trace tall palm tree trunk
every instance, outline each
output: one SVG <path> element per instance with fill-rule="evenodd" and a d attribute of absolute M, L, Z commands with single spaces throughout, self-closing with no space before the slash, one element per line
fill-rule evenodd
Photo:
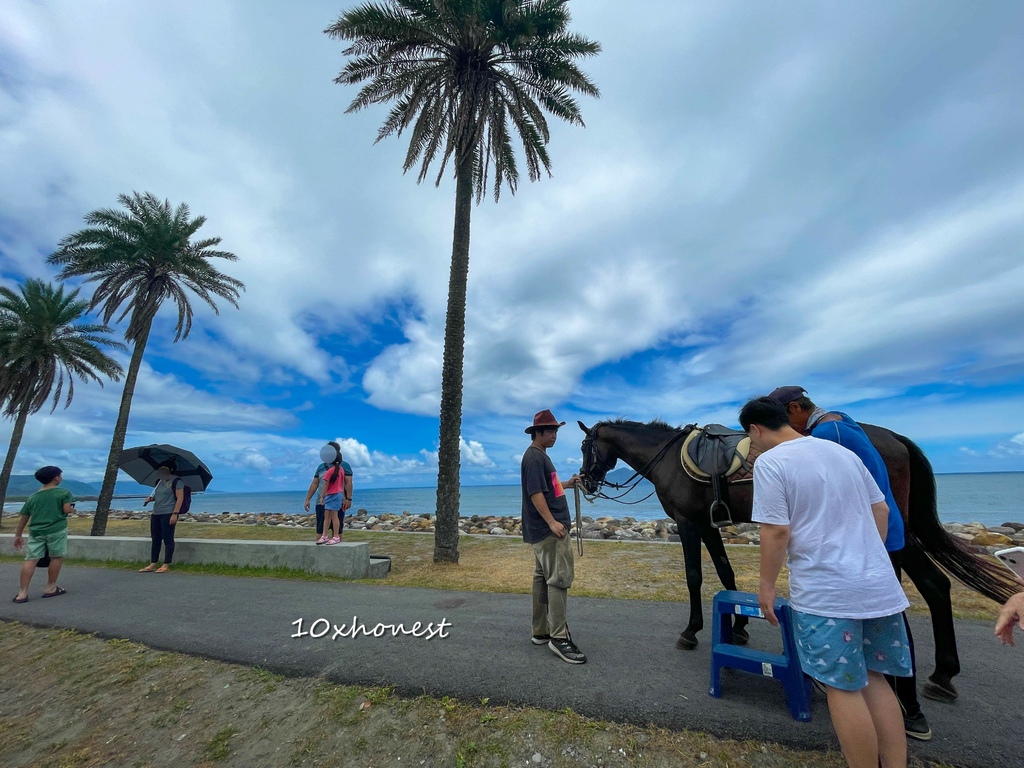
<path fill-rule="evenodd" d="M 151 319 L 135 344 L 126 376 L 118 415 L 111 443 L 111 447 L 100 493 L 97 501 L 95 514 L 90 536 L 104 536 L 118 471 L 118 463 L 124 445 L 135 387 L 151 328 Z"/>
<path fill-rule="evenodd" d="M 24 429 L 28 414 L 28 408 L 22 408 L 18 413 L 15 422 L 7 455 L 0 473 L 0 523 L 2 523 L 3 505 L 13 468 L 14 461 L 23 436 Z"/>
<path fill-rule="evenodd" d="M 472 202 L 473 193 L 472 156 L 471 152 L 462 152 L 457 169 L 455 219 L 446 317 L 440 412 L 437 501 L 436 508 L 434 562 L 459 562 L 458 552 L 460 489 L 460 447 L 463 383 L 463 371 Z"/>

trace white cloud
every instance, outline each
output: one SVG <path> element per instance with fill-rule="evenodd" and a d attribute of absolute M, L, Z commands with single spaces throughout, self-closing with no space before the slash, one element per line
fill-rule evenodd
<path fill-rule="evenodd" d="M 259 451 L 251 448 L 241 451 L 236 457 L 234 465 L 243 469 L 250 470 L 264 474 L 269 474 L 273 469 L 273 463 Z"/>
<path fill-rule="evenodd" d="M 584 63 L 604 94 L 581 102 L 587 129 L 551 121 L 553 177 L 474 208 L 467 324 L 462 458 L 464 478 L 516 477 L 525 421 L 542 406 L 573 412 L 588 423 L 604 415 L 734 423 L 739 402 L 783 383 L 803 384 L 821 402 L 903 430 L 956 456 L 955 442 L 983 453 L 1005 443 L 1002 468 L 1021 468 L 1011 414 L 1024 411 L 1024 336 L 1013 331 L 1022 324 L 1024 163 L 1017 96 L 1024 66 L 1000 8 L 907 9 L 871 2 L 827 9 L 659 2 L 625 14 L 622 3 L 590 0 L 573 7 L 574 28 L 602 42 L 603 54 Z M 319 443 L 310 417 L 335 401 L 353 420 L 343 451 L 362 477 L 431 483 L 437 456 L 421 430 L 402 449 L 374 450 L 378 424 L 398 413 L 437 418 L 453 209 L 453 185 L 419 185 L 400 172 L 405 140 L 373 141 L 386 109 L 343 114 L 355 91 L 330 82 L 342 65 L 341 46 L 320 32 L 349 2 L 311 2 L 253 13 L 242 3 L 144 5 L 109 1 L 100 16 L 83 5 L 17 1 L 6 5 L 0 41 L 0 282 L 9 286 L 29 276 L 53 277 L 43 260 L 61 237 L 82 226 L 82 215 L 136 188 L 189 205 L 240 259 L 222 268 L 248 285 L 237 310 L 223 303 L 219 318 L 201 305 L 189 340 L 168 343 L 169 310 L 160 315 L 140 378 L 129 434 L 135 442 L 173 437 L 250 466 L 237 482 L 306 483 Z M 80 387 L 71 411 L 32 416 L 19 469 L 57 450 L 71 450 L 88 472 L 101 468 L 121 388 Z M 557 464 L 570 464 L 579 448 L 575 434 L 552 451 Z"/>
<path fill-rule="evenodd" d="M 482 444 L 474 440 L 467 441 L 460 437 L 460 453 L 461 461 L 476 467 L 486 467 L 491 468 L 496 466 L 494 462 L 488 457 Z"/>

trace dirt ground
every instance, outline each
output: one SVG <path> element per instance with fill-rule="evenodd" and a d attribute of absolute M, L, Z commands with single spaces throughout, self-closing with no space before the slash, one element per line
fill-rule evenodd
<path fill-rule="evenodd" d="M 555 712 L 501 705 L 487 700 L 468 702 L 423 697 L 403 700 L 387 689 L 341 686 L 314 679 L 289 679 L 261 670 L 153 650 L 125 640 L 104 640 L 70 631 L 37 629 L 14 623 L 0 623 L 0 652 L 5 661 L 0 690 L 0 765 L 10 768 L 180 768 L 184 766 L 252 768 L 362 766 L 607 766 L 805 768 L 837 768 L 845 764 L 839 755 L 785 750 L 775 745 L 714 739 L 703 734 L 639 728 L 591 720 L 569 711 Z"/>

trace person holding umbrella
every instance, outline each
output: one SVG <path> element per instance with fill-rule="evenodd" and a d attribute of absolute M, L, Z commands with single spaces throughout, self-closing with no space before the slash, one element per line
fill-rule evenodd
<path fill-rule="evenodd" d="M 165 573 L 169 571 L 175 547 L 174 536 L 175 527 L 178 521 L 178 516 L 184 497 L 184 485 L 180 477 L 175 474 L 177 464 L 173 458 L 160 463 L 157 469 L 157 481 L 152 494 L 143 501 L 144 506 L 151 501 L 154 503 L 151 519 L 150 531 L 152 540 L 151 555 L 151 563 L 140 570 L 140 573 L 156 572 Z M 158 566 L 161 544 L 163 544 L 165 557 L 163 564 Z"/>
<path fill-rule="evenodd" d="M 150 565 L 139 572 L 150 572 L 167 573 L 172 560 L 174 549 L 174 528 L 177 523 L 179 514 L 190 511 L 192 494 L 205 492 L 213 478 L 211 471 L 193 452 L 168 444 L 151 444 L 124 449 L 118 461 L 119 468 L 141 485 L 154 485 L 154 492 L 145 500 L 144 505 L 154 500 L 154 506 L 151 519 L 152 552 Z M 165 559 L 162 567 L 157 567 L 162 542 L 165 549 Z"/>

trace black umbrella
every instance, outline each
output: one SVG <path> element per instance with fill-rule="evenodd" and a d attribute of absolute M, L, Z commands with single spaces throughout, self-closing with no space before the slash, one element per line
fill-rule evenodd
<path fill-rule="evenodd" d="M 118 466 L 141 485 L 156 486 L 159 479 L 157 469 L 163 463 L 169 460 L 176 461 L 173 473 L 182 479 L 185 485 L 195 492 L 205 491 L 213 477 L 208 467 L 192 452 L 167 444 L 153 444 L 123 450 L 118 461 Z"/>

